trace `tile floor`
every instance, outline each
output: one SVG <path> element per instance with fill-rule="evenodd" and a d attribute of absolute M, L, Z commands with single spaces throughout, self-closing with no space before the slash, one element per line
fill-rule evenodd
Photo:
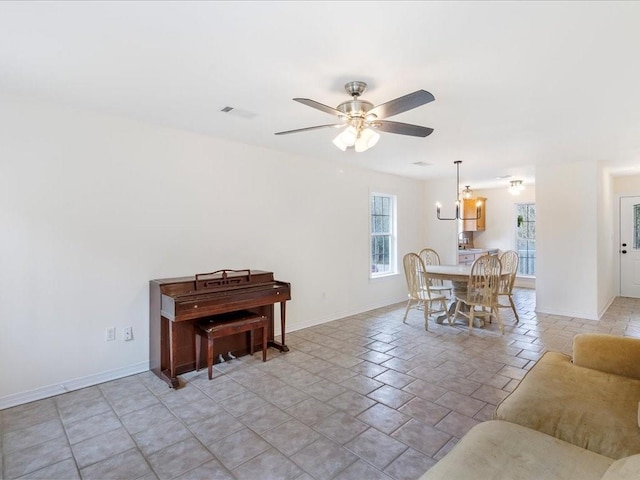
<path fill-rule="evenodd" d="M 429 333 L 423 330 L 422 312 L 411 310 L 406 324 L 402 323 L 404 304 L 393 305 L 288 334 L 289 354 L 270 351 L 267 363 L 260 362 L 261 355 L 248 356 L 216 366 L 214 381 L 208 381 L 205 370 L 183 376 L 188 385 L 176 391 L 148 372 L 1 411 L 0 469 L 3 479 L 25 478 L 54 479 L 304 479 L 383 479 L 414 480 L 445 455 L 471 427 L 490 418 L 497 404 L 508 394 L 546 349 L 569 353 L 573 335 L 578 332 L 595 331 L 640 337 L 640 299 L 617 298 L 600 321 L 535 313 L 535 291 L 517 288 L 515 295 L 521 322 L 515 326 L 511 311 L 503 310 L 506 328 L 504 337 L 493 323 L 468 335 L 466 327 L 431 324 Z"/>

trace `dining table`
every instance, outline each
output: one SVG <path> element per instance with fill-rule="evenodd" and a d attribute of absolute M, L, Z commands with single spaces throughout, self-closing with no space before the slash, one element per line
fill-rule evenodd
<path fill-rule="evenodd" d="M 450 281 L 452 285 L 452 301 L 448 308 L 450 317 L 454 315 L 456 303 L 455 299 L 457 294 L 463 296 L 466 294 L 468 281 L 471 271 L 472 265 L 467 265 L 463 264 L 457 265 L 451 265 L 443 264 L 441 265 L 425 265 L 425 271 L 431 279 L 436 279 Z M 436 317 L 436 323 L 442 324 L 447 317 L 446 314 Z"/>
<path fill-rule="evenodd" d="M 454 317 L 456 304 L 456 296 L 466 297 L 468 281 L 471 273 L 472 265 L 460 264 L 452 265 L 442 264 L 440 265 L 425 265 L 425 271 L 429 278 L 450 281 L 452 285 L 452 301 L 448 309 L 450 317 Z M 436 323 L 442 324 L 448 316 L 444 314 L 436 317 Z M 482 320 L 478 319 L 474 319 L 474 326 L 478 327 L 482 325 Z M 461 306 L 462 311 L 467 312 L 469 308 L 464 302 Z M 452 321 L 455 322 L 455 317 Z"/>

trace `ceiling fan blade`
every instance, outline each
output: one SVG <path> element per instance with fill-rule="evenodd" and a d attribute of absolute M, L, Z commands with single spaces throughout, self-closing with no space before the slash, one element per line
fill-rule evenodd
<path fill-rule="evenodd" d="M 377 106 L 367 112 L 369 114 L 374 114 L 379 118 L 387 118 L 428 103 L 435 100 L 434 96 L 430 93 L 424 90 L 419 90 Z"/>
<path fill-rule="evenodd" d="M 320 103 L 310 99 L 302 98 L 294 98 L 293 100 L 301 103 L 324 112 L 332 115 L 341 116 L 345 114 L 336 109 Z"/>
<path fill-rule="evenodd" d="M 431 134 L 434 130 L 430 128 L 417 125 L 381 120 L 377 120 L 371 123 L 371 125 L 378 130 L 385 132 L 420 137 L 425 137 Z"/>
<path fill-rule="evenodd" d="M 281 135 L 301 132 L 325 128 L 333 127 L 335 128 L 347 126 L 344 124 L 325 124 L 327 125 L 322 125 L 309 127 L 298 129 L 286 131 L 278 132 L 275 133 L 275 135 Z"/>

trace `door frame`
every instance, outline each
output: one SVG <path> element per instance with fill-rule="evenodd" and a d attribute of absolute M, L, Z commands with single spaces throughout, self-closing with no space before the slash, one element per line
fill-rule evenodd
<path fill-rule="evenodd" d="M 618 257 L 614 263 L 615 267 L 615 276 L 616 282 L 615 291 L 617 292 L 617 296 L 621 296 L 622 281 L 621 277 L 622 273 L 621 263 L 622 259 L 621 248 L 621 202 L 622 198 L 635 197 L 640 197 L 640 193 L 620 193 L 615 196 L 616 199 L 614 207 L 614 214 L 616 219 L 614 236 L 615 242 L 615 255 Z"/>

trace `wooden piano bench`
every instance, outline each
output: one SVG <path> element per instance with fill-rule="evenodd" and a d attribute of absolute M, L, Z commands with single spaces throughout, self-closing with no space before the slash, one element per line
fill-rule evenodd
<path fill-rule="evenodd" d="M 261 328 L 263 332 L 262 339 L 262 350 L 263 362 L 266 362 L 268 329 L 268 317 L 247 311 L 239 311 L 208 317 L 195 323 L 195 337 L 196 371 L 200 370 L 201 343 L 205 338 L 207 341 L 207 355 L 208 377 L 211 381 L 212 375 L 214 355 L 214 339 L 243 332 L 249 332 L 249 340 L 250 344 L 249 349 L 251 356 L 254 352 L 254 331 Z"/>

